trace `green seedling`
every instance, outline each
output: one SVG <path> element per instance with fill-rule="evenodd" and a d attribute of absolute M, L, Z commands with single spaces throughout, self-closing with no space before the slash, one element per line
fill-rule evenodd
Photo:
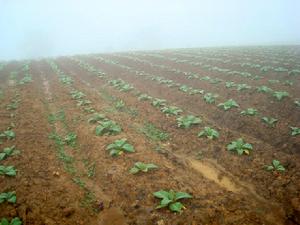
<path fill-rule="evenodd" d="M 73 83 L 73 79 L 71 77 L 64 75 L 60 75 L 59 78 L 60 82 L 66 85 L 69 85 Z"/>
<path fill-rule="evenodd" d="M 136 162 L 132 168 L 131 167 L 130 172 L 131 174 L 135 174 L 141 172 L 148 172 L 150 170 L 158 168 L 158 166 L 154 164 L 148 164 L 140 162 Z"/>
<path fill-rule="evenodd" d="M 15 131 L 9 130 L 7 130 L 1 133 L 0 134 L 0 139 L 5 138 L 8 140 L 11 140 L 15 138 L 16 136 L 14 132 Z"/>
<path fill-rule="evenodd" d="M 156 209 L 167 207 L 173 212 L 179 212 L 179 213 L 185 208 L 184 205 L 178 200 L 184 199 L 188 199 L 193 197 L 189 194 L 184 192 L 176 192 L 172 190 L 169 191 L 161 190 L 157 192 L 154 192 L 153 195 L 157 198 L 162 199 Z"/>
<path fill-rule="evenodd" d="M 246 89 L 251 89 L 251 86 L 250 86 L 246 84 L 238 84 L 237 87 L 237 91 L 248 90 Z"/>
<path fill-rule="evenodd" d="M 71 93 L 71 97 L 76 100 L 82 99 L 82 98 L 86 96 L 85 94 L 79 91 L 75 90 L 70 92 Z"/>
<path fill-rule="evenodd" d="M 277 91 L 273 93 L 273 96 L 279 101 L 281 101 L 284 97 L 288 97 L 289 95 L 289 93 L 284 91 Z"/>
<path fill-rule="evenodd" d="M 92 117 L 88 119 L 88 123 L 93 124 L 98 123 L 96 122 L 102 121 L 106 119 L 106 116 L 103 114 L 95 113 Z"/>
<path fill-rule="evenodd" d="M 8 104 L 6 107 L 7 110 L 15 110 L 19 107 L 18 106 L 19 101 L 17 100 L 13 100 L 12 103 Z"/>
<path fill-rule="evenodd" d="M 289 86 L 293 86 L 294 83 L 292 82 L 293 81 L 287 80 L 283 82 L 284 85 Z"/>
<path fill-rule="evenodd" d="M 244 153 L 248 155 L 249 155 L 250 151 L 254 149 L 253 148 L 251 144 L 247 143 L 244 142 L 242 138 L 237 139 L 236 141 L 232 141 L 231 143 L 227 145 L 227 150 L 232 151 L 234 151 L 238 153 L 238 155 L 242 155 Z"/>
<path fill-rule="evenodd" d="M 8 203 L 12 203 L 15 204 L 17 200 L 16 193 L 14 192 L 2 192 L 4 193 L 0 193 L 0 204 L 5 202 L 6 200 Z"/>
<path fill-rule="evenodd" d="M 300 75 L 300 70 L 295 69 L 290 71 L 287 73 L 291 76 L 295 76 Z"/>
<path fill-rule="evenodd" d="M 241 114 L 241 115 L 245 115 L 254 116 L 258 114 L 258 111 L 256 109 L 252 108 L 248 108 L 248 109 L 242 111 Z"/>
<path fill-rule="evenodd" d="M 13 218 L 10 222 L 5 218 L 2 218 L 0 224 L 1 225 L 22 225 L 22 221 L 17 217 Z"/>
<path fill-rule="evenodd" d="M 141 94 L 138 98 L 139 101 L 145 101 L 153 99 L 152 98 L 152 97 L 146 94 Z"/>
<path fill-rule="evenodd" d="M 232 99 L 227 100 L 226 102 L 218 104 L 218 107 L 220 107 L 224 109 L 226 111 L 234 107 L 238 108 L 240 106 Z"/>
<path fill-rule="evenodd" d="M 164 99 L 160 99 L 156 98 L 152 101 L 152 105 L 155 107 L 159 107 L 167 105 L 166 104 L 166 100 Z"/>
<path fill-rule="evenodd" d="M 300 134 L 300 128 L 296 127 L 290 127 L 292 131 L 291 134 L 292 136 L 296 136 Z"/>
<path fill-rule="evenodd" d="M 226 88 L 231 88 L 237 86 L 235 83 L 236 82 L 226 82 L 225 84 Z"/>
<path fill-rule="evenodd" d="M 277 84 L 281 82 L 278 80 L 271 80 L 273 79 L 267 81 L 272 84 Z"/>
<path fill-rule="evenodd" d="M 193 89 L 189 91 L 190 96 L 191 95 L 200 94 L 204 94 L 204 90 L 197 89 Z"/>
<path fill-rule="evenodd" d="M 179 87 L 179 90 L 186 93 L 187 92 L 190 90 L 190 86 L 189 88 L 187 85 L 183 85 Z"/>
<path fill-rule="evenodd" d="M 65 143 L 70 146 L 74 147 L 76 146 L 76 142 L 77 136 L 75 133 L 71 132 L 69 133 L 68 133 L 64 139 L 64 143 Z"/>
<path fill-rule="evenodd" d="M 6 159 L 7 157 L 15 155 L 20 153 L 21 152 L 17 150 L 16 151 L 15 146 L 11 146 L 13 147 L 8 147 L 4 148 L 2 152 L 0 154 L 0 161 Z"/>
<path fill-rule="evenodd" d="M 184 111 L 179 108 L 175 106 L 170 106 L 168 107 L 166 106 L 162 108 L 161 111 L 166 114 L 169 115 L 178 115 L 182 112 Z"/>
<path fill-rule="evenodd" d="M 119 100 L 115 102 L 115 108 L 119 110 L 123 109 L 125 106 L 125 102 L 123 100 Z"/>
<path fill-rule="evenodd" d="M 147 123 L 139 130 L 143 133 L 149 138 L 154 141 L 164 141 L 168 139 L 169 137 L 169 135 L 165 132 L 162 131 L 156 127 L 151 123 Z"/>
<path fill-rule="evenodd" d="M 89 100 L 84 99 L 81 99 L 77 100 L 77 106 L 86 106 L 91 104 L 92 102 Z"/>
<path fill-rule="evenodd" d="M 206 137 L 212 140 L 213 139 L 217 139 L 219 136 L 219 132 L 212 128 L 208 127 L 204 127 L 204 129 L 200 132 L 198 133 L 198 137 Z"/>
<path fill-rule="evenodd" d="M 99 123 L 101 124 L 96 127 L 96 134 L 97 136 L 101 136 L 105 134 L 112 135 L 116 135 L 120 133 L 121 131 L 121 127 L 115 122 L 111 120 L 106 120 L 108 121 L 103 121 Z"/>
<path fill-rule="evenodd" d="M 280 161 L 274 159 L 272 162 L 272 165 L 269 165 L 265 166 L 265 167 L 267 171 L 271 171 L 275 170 L 280 172 L 284 172 L 285 170 L 284 166 L 280 163 Z"/>
<path fill-rule="evenodd" d="M 261 93 L 271 93 L 273 90 L 270 88 L 266 86 L 259 86 L 261 87 L 257 87 L 257 91 Z"/>
<path fill-rule="evenodd" d="M 297 107 L 300 107 L 300 100 L 295 100 L 294 102 Z"/>
<path fill-rule="evenodd" d="M 92 107 L 86 107 L 82 110 L 84 110 L 84 112 L 90 113 L 94 113 L 97 111 Z"/>
<path fill-rule="evenodd" d="M 31 75 L 27 74 L 26 74 L 24 78 L 22 78 L 19 82 L 20 85 L 25 84 L 31 82 L 32 82 L 32 78 Z"/>
<path fill-rule="evenodd" d="M 108 145 L 106 149 L 107 150 L 109 151 L 111 156 L 118 156 L 124 153 L 124 152 L 128 152 L 130 153 L 135 152 L 134 147 L 130 144 L 128 143 L 126 138 L 122 138 L 124 139 L 119 139 L 115 141 L 114 142 L 114 143 Z"/>
<path fill-rule="evenodd" d="M 217 94 L 207 93 L 203 96 L 203 98 L 206 102 L 210 104 L 215 103 L 216 99 L 218 96 Z"/>
<path fill-rule="evenodd" d="M 274 127 L 275 125 L 278 121 L 279 120 L 271 117 L 262 117 L 262 121 L 268 125 L 270 127 Z"/>
<path fill-rule="evenodd" d="M 16 168 L 15 170 L 14 166 L 6 166 L 0 165 L 0 175 L 15 176 L 16 176 Z"/>
<path fill-rule="evenodd" d="M 192 115 L 188 115 L 186 116 L 182 116 L 176 119 L 177 121 L 178 127 L 184 128 L 188 128 L 193 125 L 198 124 L 200 124 L 202 122 L 201 119 L 196 117 Z"/>

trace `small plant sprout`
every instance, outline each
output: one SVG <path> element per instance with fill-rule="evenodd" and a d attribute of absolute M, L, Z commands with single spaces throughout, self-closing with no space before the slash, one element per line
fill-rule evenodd
<path fill-rule="evenodd" d="M 78 100 L 86 96 L 85 95 L 85 94 L 79 91 L 75 90 L 73 91 L 71 91 L 71 97 L 74 99 Z"/>
<path fill-rule="evenodd" d="M 200 94 L 204 94 L 204 90 L 197 89 L 193 89 L 189 91 L 190 96 L 191 95 Z"/>
<path fill-rule="evenodd" d="M 139 101 L 145 101 L 153 99 L 152 98 L 152 97 L 146 94 L 141 94 L 138 98 Z"/>
<path fill-rule="evenodd" d="M 101 136 L 105 134 L 111 135 L 115 135 L 120 133 L 121 131 L 121 127 L 115 122 L 111 120 L 106 120 L 108 121 L 103 121 L 99 123 L 101 124 L 96 127 L 96 134 L 97 136 Z"/>
<path fill-rule="evenodd" d="M 4 193 L 0 193 L 0 204 L 6 201 L 9 203 L 11 203 L 15 204 L 17 200 L 16 195 L 16 193 L 14 192 L 2 192 Z"/>
<path fill-rule="evenodd" d="M 15 155 L 20 153 L 19 152 L 19 151 L 15 149 L 15 146 L 11 146 L 13 147 L 8 147 L 4 148 L 2 152 L 0 154 L 0 161 L 5 159 L 9 156 Z"/>
<path fill-rule="evenodd" d="M 6 166 L 0 165 L 0 175 L 15 176 L 16 176 L 16 168 L 15 170 L 14 166 Z"/>
<path fill-rule="evenodd" d="M 271 117 L 262 117 L 262 121 L 268 125 L 270 127 L 274 127 L 275 125 L 278 121 L 279 120 Z"/>
<path fill-rule="evenodd" d="M 288 97 L 289 95 L 289 93 L 284 91 L 277 91 L 273 93 L 273 96 L 279 101 L 281 101 L 284 97 Z"/>
<path fill-rule="evenodd" d="M 226 88 L 231 88 L 237 86 L 235 83 L 236 82 L 229 81 L 231 82 L 226 82 L 225 84 Z"/>
<path fill-rule="evenodd" d="M 265 166 L 265 167 L 267 171 L 271 171 L 275 170 L 280 172 L 284 172 L 285 170 L 284 166 L 280 163 L 280 161 L 274 159 L 272 162 L 272 164 L 270 165 Z"/>
<path fill-rule="evenodd" d="M 155 107 L 159 107 L 167 105 L 166 104 L 166 100 L 164 99 L 160 99 L 156 98 L 152 101 L 152 105 Z"/>
<path fill-rule="evenodd" d="M 177 121 L 178 127 L 183 128 L 188 128 L 193 125 L 200 124 L 202 122 L 201 119 L 192 115 L 188 115 L 186 116 L 182 116 L 176 119 Z"/>
<path fill-rule="evenodd" d="M 161 199 L 160 204 L 155 208 L 158 209 L 166 207 L 167 207 L 173 212 L 179 212 L 179 213 L 183 210 L 181 209 L 185 209 L 184 205 L 180 202 L 179 201 L 179 200 L 184 199 L 189 199 L 193 197 L 189 194 L 184 192 L 176 192 L 172 190 L 169 191 L 161 190 L 157 192 L 154 192 L 153 195 L 157 198 Z"/>
<path fill-rule="evenodd" d="M 300 128 L 298 127 L 290 127 L 292 131 L 291 134 L 293 136 L 295 136 L 300 135 Z"/>
<path fill-rule="evenodd" d="M 9 222 L 10 221 L 5 218 L 2 218 L 0 222 L 0 225 L 22 225 L 22 221 L 17 217 L 14 218 Z"/>
<path fill-rule="evenodd" d="M 158 167 L 158 166 L 154 164 L 148 164 L 140 162 L 136 162 L 132 168 L 130 169 L 130 173 L 133 174 L 135 174 L 141 172 L 148 172 L 150 170 L 159 168 Z"/>
<path fill-rule="evenodd" d="M 96 114 L 92 115 L 92 117 L 88 119 L 88 123 L 93 124 L 97 123 L 97 122 L 105 120 L 105 118 L 106 118 L 104 114 L 94 113 Z"/>
<path fill-rule="evenodd" d="M 237 87 L 237 91 L 248 90 L 246 89 L 251 89 L 251 86 L 250 86 L 246 84 L 238 84 Z"/>
<path fill-rule="evenodd" d="M 217 94 L 207 93 L 203 96 L 203 98 L 206 102 L 210 104 L 215 103 L 216 99 L 218 96 Z"/>
<path fill-rule="evenodd" d="M 115 108 L 119 110 L 123 109 L 125 106 L 125 102 L 123 100 L 119 100 L 115 102 Z"/>
<path fill-rule="evenodd" d="M 227 102 L 221 103 L 217 106 L 220 107 L 224 109 L 226 111 L 234 107 L 238 108 L 240 106 L 232 99 L 228 99 L 230 100 L 225 101 Z"/>
<path fill-rule="evenodd" d="M 270 88 L 266 86 L 259 86 L 261 87 L 257 87 L 257 91 L 261 93 L 271 93 L 273 90 Z"/>
<path fill-rule="evenodd" d="M 212 128 L 208 127 L 204 127 L 204 129 L 200 132 L 198 133 L 198 137 L 206 137 L 212 140 L 215 139 L 217 139 L 219 136 L 219 132 Z"/>
<path fill-rule="evenodd" d="M 300 100 L 295 100 L 294 102 L 297 107 L 300 107 Z"/>
<path fill-rule="evenodd" d="M 111 156 L 118 156 L 122 154 L 124 153 L 122 152 L 128 152 L 130 153 L 135 152 L 134 147 L 130 144 L 128 143 L 126 138 L 122 138 L 124 139 L 119 139 L 115 141 L 111 144 L 108 145 L 106 149 L 107 150 L 109 151 Z"/>
<path fill-rule="evenodd" d="M 182 112 L 184 111 L 179 108 L 175 106 L 170 106 L 168 107 L 166 106 L 162 108 L 161 111 L 166 114 L 169 115 L 177 115 L 181 113 Z"/>
<path fill-rule="evenodd" d="M 75 133 L 71 132 L 67 134 L 64 139 L 64 142 L 68 145 L 73 147 L 76 146 L 76 142 L 77 136 Z"/>
<path fill-rule="evenodd" d="M 249 108 L 247 109 L 242 111 L 241 114 L 242 115 L 246 115 L 253 116 L 258 114 L 257 110 L 253 108 Z"/>
<path fill-rule="evenodd" d="M 251 144 L 247 143 L 246 144 L 242 138 L 237 139 L 236 141 L 232 141 L 231 143 L 227 145 L 227 150 L 232 151 L 234 151 L 238 153 L 238 155 L 242 155 L 244 153 L 248 155 L 249 155 L 250 152 L 253 148 Z"/>
<path fill-rule="evenodd" d="M 7 140 L 11 140 L 15 138 L 16 136 L 14 132 L 15 131 L 9 130 L 7 130 L 1 133 L 0 134 L 0 141 L 2 138 L 6 138 Z"/>

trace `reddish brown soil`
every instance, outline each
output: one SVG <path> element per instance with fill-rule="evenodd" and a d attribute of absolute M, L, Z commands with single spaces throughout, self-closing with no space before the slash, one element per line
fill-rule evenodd
<path fill-rule="evenodd" d="M 13 121 L 16 125 L 15 129 L 17 137 L 14 141 L 6 141 L 1 148 L 15 144 L 21 153 L 4 161 L 3 165 L 13 165 L 19 170 L 15 178 L 0 177 L 0 191 L 16 190 L 18 200 L 16 205 L 0 204 L 0 218 L 18 216 L 23 220 L 23 224 L 57 224 L 142 225 L 163 224 L 176 225 L 229 224 L 300 224 L 300 181 L 299 136 L 292 138 L 287 134 L 289 125 L 299 126 L 299 117 L 293 116 L 297 111 L 289 112 L 290 102 L 275 103 L 265 106 L 269 99 L 254 93 L 247 92 L 247 97 L 228 91 L 220 86 L 216 88 L 206 83 L 191 81 L 182 77 L 116 56 L 104 56 L 116 60 L 125 65 L 174 80 L 181 83 L 211 91 L 217 91 L 225 99 L 233 96 L 244 108 L 254 106 L 265 115 L 281 117 L 276 129 L 269 129 L 261 125 L 260 121 L 241 116 L 234 110 L 226 113 L 214 106 L 208 105 L 199 97 L 189 96 L 151 81 L 147 81 L 116 66 L 103 63 L 88 57 L 81 58 L 107 73 L 107 78 L 101 79 L 79 67 L 75 62 L 67 58 L 62 58 L 55 61 L 64 73 L 73 78 L 74 83 L 68 86 L 61 84 L 57 76 L 45 61 L 31 62 L 32 83 L 14 86 L 3 85 L 6 99 L 1 100 L 1 116 L 0 131 L 5 130 Z M 167 99 L 169 103 L 181 107 L 186 113 L 192 112 L 202 118 L 203 122 L 199 125 L 187 130 L 177 128 L 175 117 L 167 117 L 146 101 L 139 101 L 133 92 L 120 92 L 107 85 L 107 80 L 120 78 L 132 84 L 139 91 L 155 97 Z M 72 89 L 82 91 L 91 102 L 91 106 L 98 112 L 104 113 L 122 127 L 122 132 L 116 136 L 95 136 L 95 126 L 86 121 L 92 115 L 83 111 L 69 95 Z M 153 197 L 152 193 L 161 189 L 173 189 L 179 191 L 185 191 L 193 195 L 193 199 L 182 201 L 187 208 L 180 214 L 172 213 L 164 209 L 159 210 L 154 209 L 159 201 Z M 66 164 L 58 157 L 57 146 L 48 137 L 53 130 L 62 136 L 74 131 L 78 136 L 76 148 L 66 147 L 65 152 L 74 159 L 73 164 L 76 173 L 67 172 L 64 168 Z M 125 154 L 113 159 L 104 148 L 113 141 L 124 137 L 135 146 L 136 153 Z M 242 136 L 253 145 L 254 149 L 250 156 L 237 156 L 226 151 L 226 145 L 231 141 Z M 148 121 L 169 134 L 169 140 L 163 142 L 150 140 L 138 130 Z M 136 161 L 150 162 L 158 165 L 159 169 L 146 174 L 132 175 L 127 172 Z M 212 126 L 219 130 L 221 135 L 219 139 L 212 141 L 197 138 L 197 133 L 206 125 Z M 262 167 L 270 163 L 274 158 L 279 159 L 287 169 L 286 173 L 266 172 Z M 5 107 L 15 95 L 15 90 L 21 95 L 21 103 L 15 113 L 15 117 L 11 117 Z M 58 121 L 52 124 L 47 121 L 50 113 L 56 113 L 62 110 L 65 114 L 65 123 Z M 17 65 L 9 64 L 1 74 L 0 80 L 8 83 L 9 71 L 16 70 Z M 88 178 L 86 163 L 95 165 L 95 176 Z M 117 99 L 125 101 L 126 108 L 118 111 L 114 106 Z M 153 62 L 167 65 L 177 68 L 178 64 L 153 60 Z M 92 199 L 87 202 L 86 193 L 92 194 Z M 188 67 L 179 67 L 185 71 L 193 71 Z M 74 180 L 84 182 L 84 187 Z M 196 159 L 201 152 L 201 160 Z M 161 151 L 154 151 L 159 147 Z"/>

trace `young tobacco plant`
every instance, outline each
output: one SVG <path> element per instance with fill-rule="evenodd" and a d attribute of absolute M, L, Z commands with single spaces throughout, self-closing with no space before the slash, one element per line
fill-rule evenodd
<path fill-rule="evenodd" d="M 78 100 L 86 96 L 85 95 L 85 94 L 79 91 L 75 90 L 74 90 L 69 93 L 71 93 L 71 97 L 76 100 Z"/>
<path fill-rule="evenodd" d="M 152 97 L 146 94 L 141 94 L 138 98 L 139 101 L 145 101 L 153 99 L 152 98 Z"/>
<path fill-rule="evenodd" d="M 156 98 L 152 101 L 152 105 L 155 107 L 159 107 L 167 105 L 166 104 L 166 100 L 164 99 L 160 99 Z"/>
<path fill-rule="evenodd" d="M 3 131 L 5 132 L 0 133 L 0 142 L 1 140 L 1 139 L 6 138 L 7 140 L 11 140 L 15 138 L 16 136 L 14 131 L 7 129 L 9 130 Z"/>
<path fill-rule="evenodd" d="M 178 127 L 183 128 L 188 128 L 193 125 L 199 124 L 203 121 L 201 119 L 192 115 L 188 115 L 186 116 L 182 116 L 176 119 L 177 121 Z"/>
<path fill-rule="evenodd" d="M 111 120 L 105 120 L 107 121 L 102 121 L 96 128 L 96 134 L 97 136 L 101 136 L 105 134 L 111 135 L 115 135 L 120 133 L 121 131 L 121 127 L 115 122 Z"/>
<path fill-rule="evenodd" d="M 244 153 L 248 155 L 249 155 L 250 151 L 254 149 L 253 148 L 251 144 L 247 143 L 246 144 L 242 138 L 240 138 L 235 141 L 232 141 L 231 143 L 227 145 L 227 150 L 232 151 L 234 151 L 238 153 L 238 155 L 242 155 Z"/>
<path fill-rule="evenodd" d="M 212 128 L 208 127 L 204 127 L 204 129 L 200 132 L 198 133 L 198 137 L 206 137 L 212 140 L 215 139 L 217 139 L 219 136 L 219 132 Z"/>
<path fill-rule="evenodd" d="M 22 221 L 17 217 L 13 218 L 9 223 L 9 220 L 5 218 L 2 218 L 0 222 L 0 225 L 22 225 Z"/>
<path fill-rule="evenodd" d="M 297 107 L 300 107 L 300 100 L 295 100 L 294 103 Z"/>
<path fill-rule="evenodd" d="M 300 135 L 300 128 L 298 127 L 290 127 L 292 131 L 291 134 L 293 136 L 295 136 Z"/>
<path fill-rule="evenodd" d="M 275 125 L 278 121 L 279 120 L 271 117 L 262 117 L 262 121 L 268 125 L 270 127 L 274 127 Z"/>
<path fill-rule="evenodd" d="M 261 87 L 257 87 L 257 91 L 261 93 L 271 93 L 273 90 L 270 88 L 266 86 L 259 86 Z"/>
<path fill-rule="evenodd" d="M 256 109 L 252 108 L 248 108 L 248 109 L 242 111 L 241 114 L 241 115 L 245 115 L 254 116 L 258 114 L 258 111 Z"/>
<path fill-rule="evenodd" d="M 203 98 L 206 102 L 210 104 L 215 103 L 216 99 L 218 96 L 217 94 L 207 93 L 203 96 Z"/>
<path fill-rule="evenodd" d="M 0 193 L 0 204 L 6 201 L 9 203 L 11 203 L 15 204 L 17 200 L 16 193 L 14 192 L 2 192 L 4 193 Z"/>
<path fill-rule="evenodd" d="M 14 166 L 6 166 L 0 165 L 0 175 L 15 176 L 16 176 L 16 168 L 15 170 Z"/>
<path fill-rule="evenodd" d="M 166 114 L 169 115 L 178 115 L 182 112 L 184 111 L 179 108 L 175 106 L 170 106 L 168 107 L 166 106 L 162 108 L 161 111 Z"/>
<path fill-rule="evenodd" d="M 232 99 L 227 100 L 226 102 L 218 104 L 218 107 L 220 107 L 224 109 L 226 111 L 234 107 L 238 108 L 240 106 Z"/>
<path fill-rule="evenodd" d="M 15 147 L 16 146 L 11 146 L 13 147 L 8 147 L 4 148 L 2 152 L 0 154 L 0 161 L 5 159 L 10 156 L 14 155 L 19 154 L 20 151 L 16 150 Z"/>
<path fill-rule="evenodd" d="M 246 89 L 251 89 L 251 86 L 250 86 L 246 84 L 238 84 L 237 87 L 237 91 L 248 90 Z"/>
<path fill-rule="evenodd" d="M 272 164 L 270 165 L 265 166 L 265 167 L 267 171 L 271 171 L 275 170 L 280 172 L 284 172 L 285 170 L 284 166 L 280 163 L 280 161 L 274 159 L 272 162 Z"/>
<path fill-rule="evenodd" d="M 237 86 L 235 83 L 236 82 L 231 82 L 233 81 L 229 82 L 226 82 L 225 84 L 226 88 L 231 88 Z"/>
<path fill-rule="evenodd" d="M 148 172 L 150 170 L 159 168 L 158 167 L 158 166 L 154 164 L 148 164 L 140 162 L 136 162 L 132 168 L 130 169 L 130 173 L 132 174 L 136 174 L 140 172 Z"/>
<path fill-rule="evenodd" d="M 119 139 L 115 141 L 111 144 L 108 145 L 106 149 L 107 150 L 109 151 L 111 156 L 118 156 L 124 153 L 124 152 L 128 152 L 130 153 L 135 152 L 134 147 L 130 144 L 128 143 L 126 138 L 122 138 L 124 139 Z"/>
<path fill-rule="evenodd" d="M 98 123 L 96 122 L 102 121 L 106 119 L 106 116 L 103 114 L 95 113 L 93 116 L 88 119 L 88 123 L 93 124 Z"/>
<path fill-rule="evenodd" d="M 74 132 L 71 132 L 67 134 L 64 139 L 64 143 L 65 143 L 70 146 L 74 147 L 76 146 L 76 142 L 77 136 Z"/>
<path fill-rule="evenodd" d="M 273 96 L 279 101 L 280 101 L 284 98 L 289 96 L 289 93 L 284 91 L 275 91 L 274 93 L 273 91 Z"/>
<path fill-rule="evenodd" d="M 160 204 L 155 208 L 158 209 L 166 207 L 167 207 L 173 212 L 179 212 L 179 213 L 185 208 L 184 205 L 178 200 L 184 199 L 188 199 L 193 197 L 189 194 L 184 192 L 176 192 L 172 190 L 167 191 L 163 190 L 159 190 L 161 191 L 155 192 L 152 194 L 157 198 L 161 199 Z"/>

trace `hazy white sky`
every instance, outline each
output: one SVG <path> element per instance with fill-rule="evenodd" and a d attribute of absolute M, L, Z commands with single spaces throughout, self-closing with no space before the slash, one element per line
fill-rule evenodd
<path fill-rule="evenodd" d="M 95 0 L 0 0 L 0 59 L 7 59 L 98 52 L 118 51 L 138 49 L 149 49 L 233 45 L 274 44 L 300 44 L 300 0 L 294 0 L 122 0 L 111 0 L 107 1 Z"/>

